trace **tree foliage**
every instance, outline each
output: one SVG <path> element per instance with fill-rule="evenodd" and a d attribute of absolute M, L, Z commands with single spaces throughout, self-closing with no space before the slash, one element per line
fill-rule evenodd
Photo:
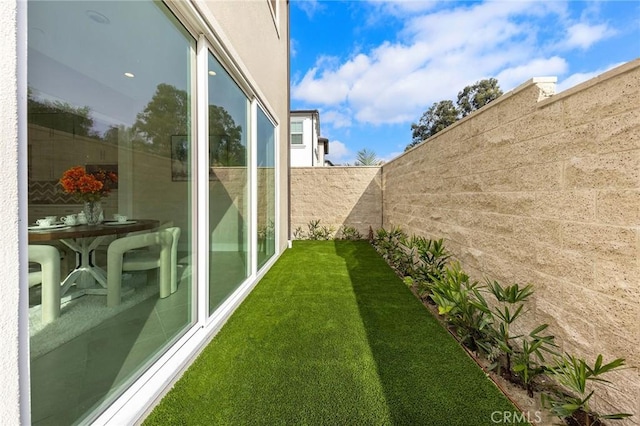
<path fill-rule="evenodd" d="M 466 86 L 463 90 L 458 93 L 457 106 L 450 100 L 444 100 L 434 103 L 428 110 L 424 112 L 418 123 L 411 123 L 412 137 L 412 142 L 405 149 L 405 151 L 421 143 L 428 138 L 434 135 L 457 121 L 501 96 L 503 93 L 499 86 L 497 78 L 490 78 L 478 81 L 472 85 Z"/>
<path fill-rule="evenodd" d="M 457 104 L 461 117 L 465 117 L 474 111 L 480 108 L 501 96 L 503 93 L 499 86 L 497 78 L 490 78 L 478 81 L 472 85 L 466 87 L 458 93 Z"/>
<path fill-rule="evenodd" d="M 133 127 L 135 132 L 139 132 L 146 137 L 151 151 L 164 155 L 169 155 L 171 148 L 171 136 L 176 135 L 187 135 L 189 130 L 188 125 L 188 111 L 189 105 L 188 95 L 186 91 L 178 89 L 172 85 L 161 83 L 157 87 L 154 95 L 143 111 L 137 114 L 137 119 Z"/>
<path fill-rule="evenodd" d="M 236 124 L 231 115 L 222 107 L 214 105 L 209 105 L 209 129 L 210 163 L 213 166 L 247 166 L 246 149 L 241 140 L 242 132 L 242 127 Z"/>
<path fill-rule="evenodd" d="M 30 88 L 28 88 L 28 98 L 27 102 L 29 123 L 37 124 L 49 128 L 75 135 L 99 138 L 98 133 L 93 130 L 94 122 L 91 113 L 89 106 L 79 107 L 74 107 L 68 103 L 59 101 L 39 100 L 35 99 Z"/>
<path fill-rule="evenodd" d="M 444 100 L 435 103 L 424 113 L 417 124 L 413 123 L 411 126 L 412 134 L 412 141 L 405 150 L 409 149 L 454 123 L 459 119 L 459 112 L 451 100 Z"/>
<path fill-rule="evenodd" d="M 377 156 L 375 152 L 366 148 L 358 151 L 356 156 L 356 160 L 354 164 L 356 166 L 373 166 L 381 164 L 381 160 L 377 158 Z"/>

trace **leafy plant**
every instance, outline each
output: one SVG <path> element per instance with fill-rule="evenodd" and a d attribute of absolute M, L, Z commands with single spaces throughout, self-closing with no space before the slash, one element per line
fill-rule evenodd
<path fill-rule="evenodd" d="M 522 288 L 516 283 L 510 286 L 503 287 L 498 281 L 493 281 L 486 279 L 486 287 L 493 296 L 497 302 L 493 309 L 489 309 L 487 303 L 479 292 L 475 293 L 479 301 L 478 308 L 491 315 L 496 320 L 494 323 L 494 339 L 498 347 L 505 355 L 505 366 L 504 373 L 507 379 L 511 381 L 511 358 L 514 352 L 513 340 L 522 337 L 521 335 L 512 335 L 511 330 L 512 325 L 520 315 L 524 313 L 524 303 L 533 293 L 532 285 L 527 285 Z"/>
<path fill-rule="evenodd" d="M 555 359 L 554 365 L 548 368 L 548 373 L 560 384 L 567 388 L 572 394 L 559 391 L 542 394 L 542 402 L 545 407 L 549 408 L 553 414 L 563 419 L 568 418 L 577 420 L 583 418 L 583 424 L 588 425 L 598 424 L 598 419 L 623 419 L 633 415 L 628 413 L 619 413 L 602 415 L 591 410 L 589 402 L 595 391 L 587 388 L 588 382 L 597 382 L 607 384 L 612 383 L 601 377 L 605 373 L 625 367 L 623 358 L 616 359 L 603 365 L 603 356 L 599 354 L 594 365 L 590 367 L 585 360 L 565 353 L 565 355 Z"/>
<path fill-rule="evenodd" d="M 445 268 L 451 255 L 444 249 L 443 239 L 436 240 L 426 239 L 420 239 L 417 244 L 417 256 L 418 260 L 415 267 L 414 276 L 416 280 L 416 289 L 418 294 L 423 300 L 428 299 L 433 283 L 435 277 L 440 277 Z"/>
<path fill-rule="evenodd" d="M 453 326 L 462 343 L 470 349 L 477 352 L 481 351 L 486 352 L 488 347 L 487 342 L 490 338 L 491 317 L 482 309 L 478 309 L 478 301 L 476 297 L 477 281 L 470 282 L 469 276 L 463 272 L 458 262 L 454 262 L 438 277 L 432 276 L 434 281 L 431 296 L 437 305 L 439 313 L 445 316 L 446 321 Z"/>
<path fill-rule="evenodd" d="M 401 271 L 406 258 L 406 254 L 403 248 L 401 247 L 408 237 L 398 226 L 389 231 L 382 228 L 377 231 L 373 244 L 376 249 L 389 265 L 397 271 Z"/>
<path fill-rule="evenodd" d="M 546 373 L 545 360 L 543 352 L 558 355 L 552 348 L 557 346 L 554 342 L 555 336 L 542 336 L 538 334 L 547 329 L 548 324 L 542 324 L 529 333 L 529 335 L 521 339 L 522 350 L 513 352 L 513 365 L 510 367 L 512 371 L 518 374 L 521 379 L 529 397 L 533 397 L 534 386 L 534 379 L 538 376 Z"/>
<path fill-rule="evenodd" d="M 335 230 L 332 226 L 326 227 L 328 226 L 320 226 L 320 219 L 317 220 L 313 220 L 308 223 L 308 229 L 307 238 L 310 240 L 330 240 Z"/>
<path fill-rule="evenodd" d="M 362 239 L 362 235 L 356 228 L 351 226 L 343 225 L 343 226 L 338 232 L 339 237 L 340 235 L 340 239 L 347 240 L 360 240 Z"/>
<path fill-rule="evenodd" d="M 302 227 L 298 226 L 293 232 L 293 237 L 298 240 L 306 238 L 305 237 L 305 233 Z"/>

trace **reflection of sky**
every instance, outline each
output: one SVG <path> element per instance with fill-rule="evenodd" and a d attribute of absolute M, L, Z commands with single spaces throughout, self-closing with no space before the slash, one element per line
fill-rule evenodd
<path fill-rule="evenodd" d="M 262 110 L 258 107 L 257 128 L 257 157 L 258 167 L 274 167 L 275 158 L 274 147 L 274 136 L 275 128 L 271 122 Z"/>
<path fill-rule="evenodd" d="M 241 126 L 242 130 L 240 143 L 244 146 L 247 147 L 248 109 L 249 103 L 248 99 L 226 71 L 216 59 L 209 53 L 208 66 L 210 72 L 214 72 L 215 76 L 210 74 L 208 80 L 209 100 L 209 104 L 218 106 L 223 108 L 229 113 L 236 125 Z"/>
<path fill-rule="evenodd" d="M 96 123 L 95 130 L 104 131 L 111 125 L 132 125 L 138 113 L 143 110 L 154 94 L 159 83 L 165 83 L 189 92 L 191 58 L 195 42 L 164 7 L 149 1 L 34 1 L 28 3 L 29 48 L 28 53 L 28 81 L 35 98 L 41 100 L 58 100 L 76 107 L 88 106 Z M 108 20 L 101 23 L 95 21 L 96 13 Z M 124 77 L 125 71 L 133 73 L 135 78 Z"/>

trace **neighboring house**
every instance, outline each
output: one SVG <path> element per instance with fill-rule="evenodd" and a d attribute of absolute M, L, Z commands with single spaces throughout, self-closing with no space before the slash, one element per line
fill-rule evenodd
<path fill-rule="evenodd" d="M 289 123 L 289 2 L 284 0 L 240 1 L 161 1 L 102 2 L 88 1 L 56 2 L 5 0 L 0 9 L 0 127 L 0 168 L 0 267 L 3 277 L 0 304 L 0 395 L 1 424 L 136 424 L 197 355 L 287 246 Z M 66 194 L 58 183 L 63 173 L 78 166 L 118 174 L 111 193 L 99 195 L 99 186 L 84 186 L 98 193 Z M 70 216 L 84 210 L 87 198 L 102 198 L 97 206 L 108 220 L 118 213 L 128 216 L 124 223 L 97 226 L 45 224 L 34 232 L 29 229 L 38 218 Z M 142 242 L 171 251 L 125 253 L 124 265 L 113 241 L 127 241 L 126 247 Z M 147 232 L 144 238 L 123 239 L 130 231 Z M 148 261 L 133 264 L 129 257 L 146 253 Z M 73 302 L 59 305 L 60 292 Z M 70 286 L 61 290 L 59 283 L 64 277 Z M 150 267 L 160 273 L 138 272 Z"/>
<path fill-rule="evenodd" d="M 329 154 L 329 140 L 320 136 L 320 119 L 318 110 L 296 110 L 290 112 L 290 145 L 291 167 L 321 167 L 325 166 L 325 155 Z"/>

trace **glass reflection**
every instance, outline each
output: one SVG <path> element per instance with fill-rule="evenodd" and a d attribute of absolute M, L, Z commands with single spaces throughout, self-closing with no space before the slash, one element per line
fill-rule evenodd
<path fill-rule="evenodd" d="M 179 229 L 179 238 L 171 239 L 171 260 L 160 267 L 142 263 L 119 270 L 121 295 L 115 306 L 107 306 L 106 284 L 94 276 L 105 278 L 112 258 L 107 255 L 114 241 L 135 235 L 106 223 L 95 226 L 114 229 L 109 237 L 45 238 L 46 232 L 30 233 L 30 245 L 55 247 L 60 255 L 60 281 L 67 277 L 68 288 L 62 288 L 60 316 L 44 322 L 40 305 L 45 304 L 40 262 L 29 264 L 34 278 L 29 292 L 30 304 L 31 407 L 33 424 L 73 424 L 111 401 L 193 323 L 191 261 L 191 186 L 190 175 L 191 127 L 191 68 L 194 61 L 195 41 L 162 3 L 143 0 L 134 2 L 92 1 L 28 1 L 28 213 L 30 226 L 41 217 L 76 215 L 82 208 L 81 199 L 63 192 L 58 181 L 66 170 L 81 165 L 87 172 L 103 170 L 118 174 L 118 186 L 101 199 L 104 219 L 111 219 L 116 212 L 139 224 L 147 220 L 153 224 L 137 233 L 163 233 L 169 229 Z M 124 253 L 125 264 L 132 255 L 159 259 L 159 244 Z M 69 275 L 79 266 L 78 252 L 92 260 L 86 266 L 96 274 Z M 159 295 L 164 271 L 169 271 L 168 294 Z"/>
<path fill-rule="evenodd" d="M 249 103 L 248 99 L 213 55 L 209 54 L 208 64 L 209 70 L 209 191 L 210 229 L 211 233 L 210 247 L 209 312 L 213 313 L 239 286 L 250 275 L 250 266 L 248 248 L 248 211 L 249 207 L 248 186 L 248 137 Z"/>
<path fill-rule="evenodd" d="M 258 242 L 257 253 L 258 269 L 260 269 L 275 252 L 275 135 L 275 127 L 262 110 L 258 109 L 257 126 L 257 167 L 257 191 L 258 215 L 257 224 Z"/>

